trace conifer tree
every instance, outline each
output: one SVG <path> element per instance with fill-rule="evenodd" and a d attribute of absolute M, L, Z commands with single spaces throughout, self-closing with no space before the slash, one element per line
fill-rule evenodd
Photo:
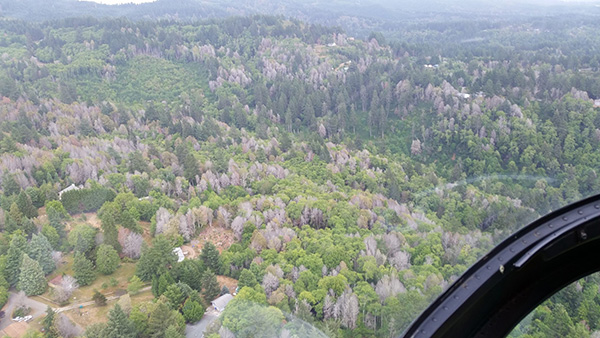
<path fill-rule="evenodd" d="M 6 266 L 6 274 L 7 280 L 11 286 L 16 286 L 18 282 L 19 278 L 23 255 L 26 250 L 27 246 L 27 242 L 24 236 L 20 234 L 15 234 L 12 239 L 7 253 Z"/>
<path fill-rule="evenodd" d="M 204 288 L 204 296 L 207 301 L 211 301 L 216 298 L 219 294 L 221 289 L 214 273 L 209 269 L 204 272 L 202 280 L 202 284 Z"/>
<path fill-rule="evenodd" d="M 221 262 L 218 250 L 216 248 L 211 242 L 207 242 L 203 248 L 200 256 L 204 263 L 206 267 L 210 269 L 215 273 L 219 273 L 221 269 Z"/>
<path fill-rule="evenodd" d="M 46 317 L 42 320 L 42 324 L 44 329 L 45 335 L 46 338 L 56 338 L 60 337 L 60 336 L 54 324 L 56 315 L 55 311 L 49 306 L 48 305 L 46 312 Z"/>
<path fill-rule="evenodd" d="M 98 271 L 106 275 L 111 274 L 118 268 L 120 260 L 119 256 L 115 249 L 109 245 L 103 244 L 99 246 L 96 256 L 96 267 Z"/>
<path fill-rule="evenodd" d="M 107 325 L 103 331 L 103 337 L 108 338 L 135 338 L 137 335 L 136 330 L 133 324 L 124 312 L 119 304 L 116 304 L 109 312 L 108 317 L 108 321 Z"/>
<path fill-rule="evenodd" d="M 29 195 L 22 190 L 19 194 L 17 198 L 16 203 L 18 207 L 21 212 L 25 217 L 30 218 L 37 217 L 38 214 L 37 209 L 33 204 L 31 199 Z"/>
<path fill-rule="evenodd" d="M 30 257 L 38 262 L 42 268 L 45 275 L 51 273 L 56 267 L 54 260 L 52 258 L 52 247 L 46 237 L 42 234 L 36 235 L 34 233 L 28 247 L 28 253 Z"/>
<path fill-rule="evenodd" d="M 77 280 L 78 283 L 82 286 L 88 285 L 93 282 L 96 276 L 93 269 L 93 263 L 86 258 L 84 254 L 78 252 L 75 254 L 73 266 L 74 276 Z"/>
<path fill-rule="evenodd" d="M 24 254 L 22 263 L 20 271 L 18 287 L 25 292 L 28 296 L 41 294 L 45 291 L 47 286 L 47 282 L 44 276 L 43 270 L 38 262 L 32 259 L 26 254 Z"/>

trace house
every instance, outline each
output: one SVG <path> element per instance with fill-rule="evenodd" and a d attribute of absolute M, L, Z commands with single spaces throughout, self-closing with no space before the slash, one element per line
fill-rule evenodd
<path fill-rule="evenodd" d="M 23 337 L 28 329 L 29 329 L 29 325 L 25 322 L 15 322 L 6 327 L 2 330 L 0 330 L 0 336 L 5 337 L 12 337 L 10 338 L 17 337 Z"/>
<path fill-rule="evenodd" d="M 594 99 L 594 106 L 595 108 L 599 108 L 600 106 L 600 99 L 596 99 L 595 101 Z"/>
<path fill-rule="evenodd" d="M 73 184 L 71 184 L 71 185 L 64 189 L 58 193 L 59 197 L 60 200 L 62 195 L 65 191 L 66 192 L 73 190 L 77 190 L 81 189 Z"/>
<path fill-rule="evenodd" d="M 63 277 L 62 275 L 58 275 L 48 282 L 48 285 L 53 288 L 55 288 L 59 285 L 61 284 Z"/>
<path fill-rule="evenodd" d="M 212 305 L 215 310 L 219 312 L 223 312 L 228 303 L 234 298 L 231 294 L 224 294 L 211 302 Z"/>
<path fill-rule="evenodd" d="M 178 262 L 180 262 L 184 260 L 185 258 L 184 254 L 181 248 L 179 247 L 175 248 L 174 247 L 173 251 L 178 257 L 177 263 Z"/>

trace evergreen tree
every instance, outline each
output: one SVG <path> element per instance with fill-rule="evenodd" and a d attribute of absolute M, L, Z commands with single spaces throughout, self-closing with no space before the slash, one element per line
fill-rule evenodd
<path fill-rule="evenodd" d="M 118 267 L 120 262 L 119 256 L 115 249 L 109 245 L 103 244 L 98 247 L 96 258 L 96 267 L 98 271 L 106 275 L 112 274 Z"/>
<path fill-rule="evenodd" d="M 221 261 L 218 250 L 216 248 L 211 242 L 207 242 L 204 246 L 200 257 L 203 261 L 205 266 L 210 269 L 215 273 L 219 273 L 221 269 Z"/>
<path fill-rule="evenodd" d="M 5 227 L 6 232 L 11 233 L 19 229 L 23 229 L 23 219 L 25 218 L 16 203 L 13 202 L 10 207 L 7 217 L 7 223 Z"/>
<path fill-rule="evenodd" d="M 215 274 L 209 269 L 208 269 L 203 273 L 202 284 L 204 287 L 204 298 L 210 302 L 218 296 L 220 292 L 220 287 Z"/>
<path fill-rule="evenodd" d="M 182 310 L 184 317 L 188 323 L 194 323 L 198 321 L 203 317 L 204 313 L 204 308 L 196 301 L 189 299 L 188 299 L 185 303 Z"/>
<path fill-rule="evenodd" d="M 172 270 L 178 281 L 188 284 L 193 290 L 201 291 L 201 280 L 202 274 L 199 267 L 199 261 L 188 259 L 181 262 Z"/>
<path fill-rule="evenodd" d="M 109 312 L 108 317 L 108 322 L 106 327 L 103 331 L 103 337 L 108 338 L 135 338 L 137 335 L 135 327 L 121 308 L 120 304 L 116 304 Z"/>
<path fill-rule="evenodd" d="M 174 325 L 170 325 L 166 330 L 164 334 L 164 338 L 185 338 L 185 335 L 180 332 L 179 331 L 178 327 Z"/>
<path fill-rule="evenodd" d="M 25 238 L 20 234 L 15 234 L 12 239 L 7 253 L 6 268 L 5 267 L 6 277 L 7 280 L 11 286 L 16 286 L 18 282 L 19 278 L 23 255 L 25 253 L 27 246 L 27 242 Z"/>
<path fill-rule="evenodd" d="M 28 296 L 41 294 L 45 292 L 47 286 L 47 282 L 44 276 L 43 270 L 38 262 L 32 259 L 26 254 L 24 254 L 20 271 L 19 281 L 18 285 L 19 289 L 23 290 Z"/>
<path fill-rule="evenodd" d="M 47 224 L 43 225 L 41 233 L 44 235 L 50 244 L 52 248 L 53 249 L 58 250 L 60 246 L 61 242 L 61 240 L 60 236 L 55 228 Z"/>
<path fill-rule="evenodd" d="M 155 338 L 160 338 L 164 337 L 165 332 L 167 328 L 171 325 L 176 325 L 176 319 L 170 307 L 163 301 L 159 301 L 158 305 L 156 307 L 150 314 L 148 321 L 148 332 L 150 337 Z"/>
<path fill-rule="evenodd" d="M 89 285 L 94 281 L 96 277 L 93 268 L 93 264 L 90 260 L 86 258 L 84 254 L 78 252 L 75 253 L 73 266 L 74 276 L 77 280 L 78 283 L 82 286 Z"/>
<path fill-rule="evenodd" d="M 153 241 L 153 245 L 149 248 L 147 247 L 143 248 L 141 257 L 136 266 L 136 274 L 144 281 L 150 281 L 153 276 L 166 273 L 168 267 L 176 263 L 177 257 L 175 253 L 173 253 L 173 247 L 167 238 L 161 235 L 156 237 Z"/>
<path fill-rule="evenodd" d="M 258 284 L 258 283 L 254 274 L 250 270 L 246 269 L 244 269 L 240 274 L 238 285 L 239 289 L 240 289 L 246 286 L 253 288 L 254 286 Z"/>
<path fill-rule="evenodd" d="M 10 196 L 14 194 L 19 193 L 20 189 L 19 185 L 14 178 L 14 176 L 6 171 L 5 172 L 5 173 L 2 180 L 2 185 L 3 191 L 5 196 Z"/>
<path fill-rule="evenodd" d="M 121 252 L 121 246 L 118 240 L 117 220 L 119 216 L 119 212 L 115 204 L 116 203 L 108 202 L 110 203 L 105 203 L 99 213 L 101 221 L 101 226 L 103 231 L 104 239 L 104 243 L 109 245 L 113 247 L 117 252 Z"/>
<path fill-rule="evenodd" d="M 130 279 L 127 289 L 127 291 L 132 295 L 136 295 L 143 286 L 143 283 L 139 277 L 135 275 Z"/>
<path fill-rule="evenodd" d="M 106 297 L 101 293 L 99 291 L 95 290 L 92 298 L 96 304 L 96 305 L 101 306 L 105 306 L 107 301 Z"/>
<path fill-rule="evenodd" d="M 177 284 L 172 284 L 167 287 L 167 288 L 164 293 L 164 296 L 168 299 L 172 309 L 177 310 L 178 310 L 181 305 L 185 299 L 184 295 L 181 291 Z"/>
<path fill-rule="evenodd" d="M 33 234 L 30 242 L 28 248 L 28 253 L 30 257 L 38 262 L 42 268 L 45 275 L 51 273 L 56 267 L 54 260 L 52 258 L 52 247 L 50 243 L 47 239 L 43 234 L 38 234 L 40 235 Z"/>
<path fill-rule="evenodd" d="M 56 338 L 60 337 L 60 336 L 54 324 L 56 315 L 55 311 L 49 306 L 47 306 L 46 315 L 42 321 L 43 329 L 44 327 L 44 333 L 46 338 Z"/>
<path fill-rule="evenodd" d="M 24 191 L 22 190 L 19 194 L 17 198 L 16 203 L 18 207 L 21 212 L 25 217 L 30 218 L 37 217 L 38 214 L 37 209 L 33 204 L 31 199 L 29 195 Z"/>
<path fill-rule="evenodd" d="M 133 216 L 129 210 L 123 210 L 121 213 L 120 221 L 122 226 L 125 228 L 129 229 L 136 232 L 141 232 L 141 231 L 138 226 L 138 223 L 134 216 Z"/>
<path fill-rule="evenodd" d="M 170 285 L 175 284 L 175 280 L 173 278 L 170 274 L 171 273 L 165 273 L 158 277 L 157 291 L 157 295 L 159 296 L 163 294 L 167 290 Z"/>

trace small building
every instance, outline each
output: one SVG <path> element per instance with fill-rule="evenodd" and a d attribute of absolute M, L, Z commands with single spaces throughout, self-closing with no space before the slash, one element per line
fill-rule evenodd
<path fill-rule="evenodd" d="M 178 262 L 180 262 L 184 260 L 185 258 L 184 254 L 181 248 L 179 247 L 175 248 L 174 247 L 173 251 L 178 257 L 177 263 Z"/>
<path fill-rule="evenodd" d="M 18 337 L 23 337 L 29 328 L 29 324 L 25 322 L 15 322 L 1 330 L 0 331 L 0 336 L 5 337 L 17 338 Z"/>
<path fill-rule="evenodd" d="M 60 200 L 61 198 L 63 193 L 66 192 L 74 190 L 79 190 L 80 188 L 73 184 L 71 184 L 71 185 L 64 189 L 58 193 L 59 197 Z"/>
<path fill-rule="evenodd" d="M 231 294 L 224 294 L 211 302 L 212 305 L 215 310 L 219 312 L 223 312 L 228 303 L 234 298 Z"/>
<path fill-rule="evenodd" d="M 58 275 L 48 282 L 48 285 L 53 288 L 55 288 L 61 284 L 63 277 L 62 275 Z"/>
<path fill-rule="evenodd" d="M 600 106 L 600 99 L 596 99 L 595 101 L 594 99 L 594 106 L 595 108 L 599 108 Z"/>

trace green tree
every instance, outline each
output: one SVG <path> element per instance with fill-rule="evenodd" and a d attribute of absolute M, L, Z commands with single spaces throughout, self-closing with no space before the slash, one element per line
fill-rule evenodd
<path fill-rule="evenodd" d="M 28 253 L 30 257 L 38 262 L 42 268 L 45 275 L 51 273 L 56 267 L 55 263 L 52 257 L 52 247 L 50 243 L 43 234 L 38 235 L 34 234 L 33 235 L 28 247 Z"/>
<path fill-rule="evenodd" d="M 22 190 L 19 194 L 17 198 L 16 203 L 18 207 L 21 212 L 25 217 L 30 218 L 37 217 L 38 215 L 37 208 L 34 206 L 30 197 L 26 192 Z"/>
<path fill-rule="evenodd" d="M 120 217 L 120 212 L 117 204 L 112 202 L 106 202 L 102 207 L 98 213 L 101 220 L 101 226 L 103 231 L 104 237 L 104 243 L 105 243 L 113 247 L 117 252 L 121 252 L 121 246 L 118 241 L 118 237 L 117 222 Z"/>
<path fill-rule="evenodd" d="M 216 273 L 219 273 L 221 269 L 221 261 L 219 253 L 217 249 L 211 242 L 207 242 L 204 246 L 201 253 L 200 257 L 203 261 L 205 266 L 210 269 Z"/>
<path fill-rule="evenodd" d="M 137 337 L 137 335 L 135 327 L 121 308 L 120 304 L 116 304 L 109 312 L 107 325 L 103 332 L 103 337 L 110 338 L 133 338 Z"/>
<path fill-rule="evenodd" d="M 258 284 L 258 283 L 254 274 L 250 271 L 251 270 L 245 269 L 241 272 L 239 279 L 238 286 L 240 289 L 246 286 L 251 287 L 251 288 Z"/>
<path fill-rule="evenodd" d="M 116 250 L 110 245 L 103 244 L 98 247 L 96 258 L 96 267 L 98 271 L 106 275 L 112 274 L 118 267 L 120 262 L 119 256 Z"/>
<path fill-rule="evenodd" d="M 49 306 L 47 306 L 46 315 L 42 321 L 43 329 L 44 329 L 45 337 L 50 338 L 56 338 L 60 337 L 60 336 L 54 324 L 55 324 L 55 320 L 56 314 L 54 310 Z"/>
<path fill-rule="evenodd" d="M 194 323 L 198 321 L 203 317 L 204 313 L 204 308 L 197 302 L 193 300 L 189 299 L 185 302 L 185 303 L 182 310 L 184 317 L 185 318 L 187 323 Z"/>
<path fill-rule="evenodd" d="M 47 286 L 47 282 L 44 276 L 44 273 L 39 263 L 31 258 L 26 254 L 24 254 L 20 271 L 18 287 L 25 292 L 28 296 L 41 294 L 45 292 Z"/>
<path fill-rule="evenodd" d="M 204 288 L 204 296 L 206 300 L 210 302 L 218 296 L 220 292 L 220 287 L 215 274 L 208 268 L 204 273 L 202 279 L 202 284 Z"/>
<path fill-rule="evenodd" d="M 155 338 L 163 338 L 168 327 L 173 325 L 177 327 L 179 325 L 177 318 L 177 312 L 173 310 L 163 301 L 159 301 L 158 305 L 156 307 L 150 314 L 148 321 L 148 333 L 150 337 Z"/>
<path fill-rule="evenodd" d="M 81 286 L 85 286 L 91 284 L 95 280 L 96 276 L 93 267 L 93 262 L 86 258 L 84 254 L 76 252 L 74 257 L 74 261 L 73 266 L 74 276 L 77 280 L 77 281 Z"/>
<path fill-rule="evenodd" d="M 185 335 L 181 333 L 179 328 L 175 325 L 170 325 L 166 330 L 164 334 L 164 337 L 167 338 L 185 338 Z"/>
<path fill-rule="evenodd" d="M 53 249 L 58 250 L 60 246 L 61 240 L 60 236 L 55 228 L 47 224 L 43 225 L 41 233 L 48 241 Z"/>
<path fill-rule="evenodd" d="M 144 247 L 140 258 L 136 266 L 136 274 L 144 281 L 150 281 L 153 276 L 159 275 L 165 273 L 169 267 L 177 261 L 177 257 L 175 253 L 173 253 L 173 247 L 169 240 L 165 236 L 159 235 L 153 241 L 151 247 Z"/>
<path fill-rule="evenodd" d="M 172 284 L 167 287 L 167 288 L 163 294 L 168 299 L 172 309 L 177 310 L 178 310 L 185 299 L 185 297 L 178 286 L 176 284 Z"/>
<path fill-rule="evenodd" d="M 27 242 L 25 238 L 20 234 L 15 234 L 11 240 L 7 254 L 6 266 L 5 273 L 6 279 L 11 286 L 16 286 L 19 280 L 21 266 L 23 258 L 23 255 L 26 251 L 27 246 Z"/>
<path fill-rule="evenodd" d="M 134 275 L 130 280 L 128 285 L 127 287 L 127 291 L 132 295 L 136 295 L 143 286 L 143 283 L 141 279 L 136 275 Z"/>
<path fill-rule="evenodd" d="M 107 301 L 106 296 L 105 296 L 97 290 L 94 290 L 94 295 L 93 293 L 92 299 L 98 307 L 99 306 L 105 306 Z"/>

